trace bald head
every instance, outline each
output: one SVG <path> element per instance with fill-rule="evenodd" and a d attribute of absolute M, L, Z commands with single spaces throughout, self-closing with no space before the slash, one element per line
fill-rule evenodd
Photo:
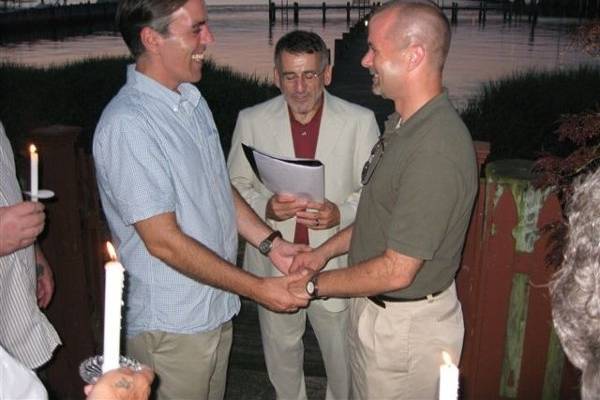
<path fill-rule="evenodd" d="M 373 20 L 383 15 L 393 14 L 394 18 L 390 19 L 387 27 L 386 37 L 400 49 L 415 45 L 422 46 L 427 53 L 430 66 L 442 72 L 449 50 L 451 37 L 450 26 L 448 20 L 440 8 L 432 2 L 425 0 L 392 0 L 377 9 L 371 19 Z"/>

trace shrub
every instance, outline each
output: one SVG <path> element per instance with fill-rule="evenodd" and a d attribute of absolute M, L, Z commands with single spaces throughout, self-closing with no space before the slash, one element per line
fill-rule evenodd
<path fill-rule="evenodd" d="M 582 66 L 576 69 L 549 71 L 528 71 L 482 85 L 481 93 L 470 100 L 461 115 L 476 140 L 490 141 L 491 147 L 490 160 L 512 158 L 535 159 L 543 152 L 559 155 L 567 154 L 573 150 L 570 144 L 558 140 L 557 131 L 561 115 L 577 113 L 592 110 L 600 101 L 600 67 Z"/>

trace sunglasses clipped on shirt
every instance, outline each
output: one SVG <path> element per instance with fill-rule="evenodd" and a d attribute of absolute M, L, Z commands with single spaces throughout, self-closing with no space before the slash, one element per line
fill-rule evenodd
<path fill-rule="evenodd" d="M 362 170 L 361 177 L 361 182 L 363 186 L 367 184 L 370 180 L 373 174 L 383 155 L 385 147 L 384 137 L 382 135 L 372 149 L 369 158 L 365 163 Z"/>

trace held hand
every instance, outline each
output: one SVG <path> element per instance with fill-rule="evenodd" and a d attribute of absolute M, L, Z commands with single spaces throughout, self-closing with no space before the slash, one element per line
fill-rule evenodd
<path fill-rule="evenodd" d="M 277 312 L 293 312 L 308 305 L 308 300 L 304 297 L 297 297 L 290 292 L 290 287 L 301 280 L 305 279 L 305 276 L 301 274 L 296 274 L 282 277 L 262 278 L 261 282 L 261 286 L 257 293 L 257 301 L 270 310 Z"/>
<path fill-rule="evenodd" d="M 295 256 L 299 253 L 309 251 L 311 250 L 309 246 L 301 244 L 293 244 L 279 238 L 276 238 L 273 244 L 273 246 L 269 254 L 269 257 L 277 269 L 285 275 L 288 275 L 288 271 Z"/>
<path fill-rule="evenodd" d="M 87 400 L 104 400 L 108 399 L 117 400 L 146 400 L 150 397 L 151 385 L 154 378 L 154 374 L 152 370 L 146 366 L 142 366 L 141 371 L 134 371 L 127 368 L 121 368 L 110 371 L 100 377 L 97 383 L 93 385 L 88 385 L 84 387 L 84 392 Z"/>
<path fill-rule="evenodd" d="M 306 289 L 307 282 L 315 275 L 314 271 L 308 269 L 304 269 L 299 273 L 301 278 L 293 281 L 288 285 L 288 290 L 296 297 L 309 301 L 311 298 Z M 295 276 L 299 274 L 294 275 Z"/>
<path fill-rule="evenodd" d="M 49 266 L 50 265 L 39 264 L 39 262 L 36 266 L 37 274 L 37 301 L 40 308 L 44 309 L 48 306 L 53 295 L 54 289 L 54 285 L 53 274 Z"/>
<path fill-rule="evenodd" d="M 340 224 L 340 212 L 337 205 L 326 199 L 324 203 L 309 202 L 307 206 L 307 210 L 296 212 L 297 222 L 307 226 L 309 229 L 318 230 L 322 230 L 331 228 Z"/>
<path fill-rule="evenodd" d="M 294 196 L 286 194 L 274 194 L 269 200 L 266 207 L 266 214 L 267 218 L 279 221 L 283 221 L 295 216 L 297 212 L 306 209 L 308 201 L 304 199 L 299 199 Z"/>
<path fill-rule="evenodd" d="M 313 272 L 317 272 L 321 270 L 327 263 L 328 259 L 320 250 L 314 250 L 310 252 L 303 252 L 296 255 L 293 260 L 292 264 L 289 269 L 289 274 L 297 273 L 305 270 L 309 270 Z"/>
<path fill-rule="evenodd" d="M 44 213 L 44 207 L 41 203 L 35 202 L 22 202 L 11 206 L 0 207 L 0 256 L 9 254 L 20 249 L 31 245 L 42 231 L 44 227 L 45 214 Z"/>

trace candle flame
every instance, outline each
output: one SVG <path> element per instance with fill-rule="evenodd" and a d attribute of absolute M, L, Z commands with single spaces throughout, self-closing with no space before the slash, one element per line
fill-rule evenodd
<path fill-rule="evenodd" d="M 452 360 L 450 354 L 445 351 L 442 352 L 442 356 L 445 365 L 449 366 L 452 364 Z"/>
<path fill-rule="evenodd" d="M 108 241 L 106 243 L 106 247 L 110 257 L 112 261 L 116 261 L 117 259 L 116 251 L 115 250 L 113 245 Z"/>
<path fill-rule="evenodd" d="M 29 151 L 32 155 L 33 154 L 37 152 L 37 149 L 35 145 L 33 144 L 32 143 L 29 147 Z"/>

